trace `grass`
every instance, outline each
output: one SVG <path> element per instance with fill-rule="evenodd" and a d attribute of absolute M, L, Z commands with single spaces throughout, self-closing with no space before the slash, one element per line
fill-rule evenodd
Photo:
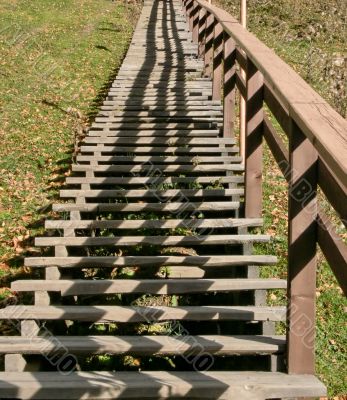
<path fill-rule="evenodd" d="M 347 9 L 343 2 L 336 0 L 323 1 L 319 0 L 281 0 L 274 2 L 263 0 L 248 0 L 248 28 L 289 64 L 322 96 L 342 115 L 347 117 L 347 103 L 346 82 L 347 60 L 345 52 Z M 317 306 L 316 369 L 318 375 L 328 387 L 329 396 L 345 398 L 347 391 L 347 358 L 346 354 L 347 342 L 346 315 L 344 311 L 347 303 L 331 270 L 320 252 L 318 253 L 317 292 L 316 290 Z M 264 161 L 264 202 L 265 232 L 274 235 L 275 239 L 271 245 L 258 247 L 259 253 L 275 254 L 280 258 L 277 267 L 262 270 L 263 276 L 286 278 L 287 236 L 287 185 L 267 146 L 265 146 Z M 219 4 L 235 16 L 239 16 L 239 1 L 231 0 L 218 0 Z M 285 304 L 286 300 L 279 290 L 269 295 L 269 302 L 275 304 Z M 340 229 L 344 239 L 346 239 L 346 230 Z M 322 198 L 322 205 L 326 207 Z"/>
<path fill-rule="evenodd" d="M 17 274 L 26 274 L 20 267 L 25 252 L 32 250 L 31 238 L 42 229 L 42 222 L 51 202 L 69 169 L 76 138 L 82 135 L 97 109 L 105 90 L 105 86 L 120 65 L 130 40 L 139 9 L 136 3 L 130 4 L 120 1 L 98 0 L 54 0 L 20 1 L 0 0 L 0 51 L 2 55 L 0 71 L 1 112 L 0 135 L 1 142 L 0 155 L 0 277 L 4 287 Z"/>

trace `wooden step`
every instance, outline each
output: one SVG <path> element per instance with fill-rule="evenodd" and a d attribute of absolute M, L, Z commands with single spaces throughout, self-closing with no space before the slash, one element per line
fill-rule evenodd
<path fill-rule="evenodd" d="M 149 123 L 172 122 L 216 122 L 220 127 L 223 121 L 222 115 L 221 117 L 213 116 L 213 119 L 209 114 L 203 115 L 198 114 L 194 116 L 186 115 L 178 115 L 173 112 L 172 115 L 144 116 L 131 115 L 119 116 L 95 116 L 95 122 L 104 123 L 112 123 L 112 122 L 125 124 L 129 122 L 134 122 L 138 121 L 141 123 Z"/>
<path fill-rule="evenodd" d="M 160 255 L 156 256 L 127 256 L 123 257 L 115 256 L 107 256 L 73 257 L 31 257 L 25 259 L 25 266 L 32 267 L 41 267 L 56 266 L 68 268 L 77 267 L 106 267 L 113 268 L 117 266 L 140 266 L 144 267 L 148 266 L 152 267 L 157 266 L 197 266 L 206 268 L 219 267 L 258 265 L 273 265 L 277 263 L 277 259 L 275 256 L 263 255 L 234 255 L 212 256 L 165 256 Z"/>
<path fill-rule="evenodd" d="M 161 115 L 165 115 L 166 112 L 171 111 L 169 112 L 175 111 L 176 112 L 187 111 L 191 112 L 192 111 L 211 111 L 211 115 L 214 115 L 215 111 L 222 112 L 222 107 L 219 105 L 201 105 L 179 104 L 172 105 L 168 104 L 148 105 L 140 104 L 136 105 L 124 104 L 115 104 L 113 101 L 111 104 L 107 104 L 106 105 L 104 101 L 104 105 L 100 106 L 101 111 L 98 115 L 132 115 L 132 112 L 136 112 L 139 116 L 144 115 L 156 115 L 156 112 L 160 112 Z"/>
<path fill-rule="evenodd" d="M 215 320 L 222 321 L 230 321 L 234 320 L 241 321 L 284 321 L 286 317 L 286 307 L 228 306 L 179 306 L 175 307 L 157 306 L 81 306 L 33 306 L 19 305 L 17 306 L 9 306 L 0 310 L 0 319 L 30 320 L 66 320 L 96 322 L 148 322 L 167 321 L 172 320 L 207 321 Z"/>
<path fill-rule="evenodd" d="M 189 229 L 214 228 L 224 228 L 251 227 L 262 226 L 262 219 L 229 218 L 219 219 L 212 218 L 214 219 L 176 219 L 140 220 L 59 220 L 45 220 L 45 229 L 138 229 L 142 228 L 155 229 L 166 229 L 185 228 Z"/>
<path fill-rule="evenodd" d="M 218 147 L 188 147 L 166 146 L 165 147 L 159 146 L 130 146 L 94 145 L 82 146 L 84 145 L 80 146 L 80 151 L 84 153 L 92 153 L 96 152 L 107 153 L 144 153 L 147 155 L 149 154 L 164 153 L 162 154 L 169 153 L 172 155 L 181 154 L 209 154 L 213 153 L 216 154 L 220 154 L 237 153 L 239 149 L 236 147 L 230 147 L 226 148 Z M 179 165 L 176 165 L 176 168 L 179 168 Z M 76 167 L 74 164 L 72 168 Z"/>
<path fill-rule="evenodd" d="M 219 371 L 197 372 L 188 371 L 174 372 L 151 371 L 135 372 L 79 372 L 65 374 L 58 372 L 14 372 L 8 373 L 0 372 L 0 392 L 2 399 L 8 399 L 19 398 L 23 400 L 38 399 L 42 400 L 75 399 L 101 400 L 112 399 L 139 399 L 139 392 L 142 399 L 208 399 L 229 400 L 233 399 L 252 400 L 262 400 L 274 398 L 299 397 L 317 397 L 326 395 L 326 388 L 314 375 L 290 375 L 283 373 L 259 372 L 248 371 L 240 372 Z"/>
<path fill-rule="evenodd" d="M 209 156 L 145 156 L 117 156 L 107 155 L 103 156 L 97 155 L 80 155 L 76 157 L 77 163 L 82 162 L 89 162 L 96 161 L 99 163 L 120 163 L 124 162 L 139 163 L 150 163 L 161 164 L 165 163 L 178 164 L 188 163 L 196 165 L 203 163 L 207 163 L 214 164 L 218 162 L 223 163 L 239 163 L 242 161 L 242 157 L 238 156 L 221 156 L 217 157 Z"/>
<path fill-rule="evenodd" d="M 177 177 L 173 176 L 165 177 L 103 177 L 66 177 L 66 184 L 78 184 L 87 183 L 95 185 L 107 185 L 111 184 L 122 185 L 147 185 L 151 187 L 166 184 L 187 184 L 191 183 L 208 184 L 216 186 L 217 185 L 232 183 L 237 184 L 245 182 L 243 176 L 239 175 L 235 175 L 231 176 L 193 176 Z M 53 205 L 53 207 L 60 206 L 62 205 Z M 218 208 L 218 201 L 217 203 L 216 202 Z"/>
<path fill-rule="evenodd" d="M 204 129 L 216 129 L 216 124 L 212 122 L 195 122 L 191 123 L 183 122 L 154 123 L 129 123 L 125 124 L 108 122 L 104 123 L 93 123 L 91 127 L 102 129 L 107 128 L 115 130 L 117 129 L 124 130 L 134 130 L 138 131 L 147 130 L 156 130 L 154 131 L 163 130 L 181 130 Z"/>
<path fill-rule="evenodd" d="M 77 203 L 53 204 L 53 210 L 58 212 L 69 211 L 92 212 L 103 212 L 107 211 L 120 212 L 153 212 L 151 211 L 169 213 L 167 212 L 188 211 L 204 211 L 215 212 L 237 210 L 240 206 L 239 202 L 226 201 L 220 202 L 192 202 L 190 201 L 183 204 L 182 206 L 182 202 L 148 203 L 147 202 L 143 203 Z"/>
<path fill-rule="evenodd" d="M 222 235 L 209 235 L 187 236 L 121 236 L 99 237 L 39 237 L 35 238 L 35 246 L 83 246 L 122 246 L 149 245 L 178 246 L 184 246 L 219 245 L 238 245 L 248 243 L 262 243 L 270 241 L 270 235 Z"/>
<path fill-rule="evenodd" d="M 170 130 L 166 129 L 156 130 L 117 130 L 111 130 L 108 128 L 101 130 L 94 130 L 94 128 L 89 130 L 88 135 L 91 137 L 123 137 L 162 137 L 215 137 L 219 135 L 219 130 L 215 129 L 197 130 L 199 129 L 191 130 Z"/>
<path fill-rule="evenodd" d="M 102 138 L 88 137 L 88 136 L 84 139 L 83 143 L 102 144 L 114 144 L 112 145 L 121 144 L 131 144 L 160 145 L 167 144 L 171 146 L 178 145 L 186 146 L 187 145 L 209 145 L 233 145 L 236 143 L 234 139 L 216 138 L 188 138 L 174 137 L 170 138 L 160 137 L 122 137 Z"/>
<path fill-rule="evenodd" d="M 164 279 L 127 279 L 105 280 L 86 280 L 23 280 L 15 281 L 11 284 L 11 288 L 16 291 L 47 291 L 60 292 L 64 296 L 116 293 L 175 294 L 182 294 L 212 292 L 225 292 L 240 291 L 260 289 L 286 289 L 286 281 L 278 279 Z"/>
<path fill-rule="evenodd" d="M 243 172 L 243 166 L 240 164 L 200 164 L 196 165 L 172 164 L 168 165 L 156 164 L 150 163 L 146 163 L 137 165 L 99 165 L 77 164 L 72 165 L 72 171 L 75 172 L 91 171 L 98 172 L 114 172 L 137 173 L 151 173 L 152 175 L 157 174 L 160 172 L 165 173 L 213 173 L 218 172 L 218 173 L 230 171 L 239 172 Z M 211 193 L 213 191 L 218 192 L 218 189 L 211 189 Z M 235 191 L 242 189 L 234 189 Z"/>
<path fill-rule="evenodd" d="M 192 198 L 201 197 L 205 198 L 218 197 L 243 196 L 245 189 L 237 188 L 235 189 L 179 189 L 157 190 L 153 189 L 141 190 L 132 189 L 128 190 L 110 190 L 106 189 L 104 190 L 100 189 L 90 190 L 76 190 L 72 189 L 60 190 L 60 197 L 63 198 L 86 197 L 93 198 L 91 197 L 106 198 L 112 197 L 127 198 L 155 198 L 159 201 L 164 198 L 168 198 L 173 199 L 179 197 L 184 201 L 184 198 Z M 122 167 L 117 165 L 115 168 Z M 164 166 L 165 170 L 168 166 Z M 94 169 L 98 171 L 98 168 Z"/>
<path fill-rule="evenodd" d="M 15 354 L 37 354 L 46 355 L 53 351 L 57 354 L 68 351 L 74 354 L 104 354 L 161 355 L 196 355 L 205 352 L 218 356 L 253 354 L 274 354 L 285 351 L 285 336 L 274 336 L 248 335 L 224 336 L 220 335 L 182 336 L 174 336 L 56 336 L 54 342 L 50 338 L 38 337 L 28 338 L 17 336 L 10 336 L 0 337 L 0 353 Z"/>

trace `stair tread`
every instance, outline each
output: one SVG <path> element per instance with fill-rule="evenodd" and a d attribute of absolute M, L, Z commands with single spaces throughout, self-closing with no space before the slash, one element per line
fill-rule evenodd
<path fill-rule="evenodd" d="M 244 188 L 236 188 L 234 189 L 170 189 L 166 190 L 150 189 L 130 189 L 126 190 L 122 189 L 92 189 L 88 190 L 80 189 L 66 189 L 60 190 L 60 197 L 75 197 L 79 196 L 90 197 L 110 197 L 108 196 L 117 197 L 155 197 L 160 200 L 163 197 L 169 197 L 174 199 L 175 196 L 200 197 L 216 197 L 240 195 L 244 194 Z M 118 164 L 115 168 L 119 167 Z"/>
<path fill-rule="evenodd" d="M 172 137 L 168 138 L 158 137 L 122 137 L 102 138 L 88 137 L 88 136 L 84 139 L 84 143 L 93 143 L 97 144 L 101 143 L 120 144 L 146 144 L 159 145 L 168 144 L 175 145 L 179 144 L 186 145 L 213 145 L 220 144 L 233 145 L 236 143 L 234 139 L 216 138 L 192 138 Z"/>
<path fill-rule="evenodd" d="M 239 149 L 236 147 L 215 147 L 209 146 L 191 147 L 165 146 L 115 146 L 102 144 L 100 145 L 92 145 L 81 145 L 80 151 L 85 153 L 88 152 L 118 153 L 143 153 L 147 154 L 151 153 L 190 154 L 198 154 L 221 153 L 225 154 L 230 153 L 238 153 Z"/>
<path fill-rule="evenodd" d="M 244 179 L 243 176 L 237 175 L 231 176 L 193 176 L 177 177 L 173 176 L 163 177 L 165 176 L 159 177 L 66 177 L 66 183 L 69 184 L 83 183 L 100 184 L 105 184 L 134 185 L 136 184 L 141 185 L 145 185 L 150 184 L 154 185 L 180 183 L 208 183 L 213 184 L 217 183 L 221 184 L 230 183 L 243 183 Z"/>
<path fill-rule="evenodd" d="M 56 237 L 52 236 L 48 237 L 39 237 L 35 238 L 35 246 L 42 246 L 60 245 L 69 246 L 80 246 L 84 245 L 91 246 L 104 246 L 108 245 L 127 246 L 132 246 L 138 244 L 153 244 L 169 246 L 170 245 L 197 245 L 234 244 L 238 244 L 252 242 L 268 242 L 272 238 L 268 235 L 264 235 L 250 234 L 248 235 L 209 235 L 187 236 L 132 236 L 95 237 L 84 236 L 74 237 Z"/>
<path fill-rule="evenodd" d="M 182 398 L 232 400 L 230 399 L 257 400 L 264 400 L 268 398 L 299 397 L 313 397 L 326 395 L 326 390 L 323 384 L 313 375 L 290 375 L 283 373 L 246 371 L 242 372 L 217 371 L 199 372 L 184 371 L 180 372 L 146 371 L 140 372 L 73 372 L 65 375 L 59 372 L 32 372 L 8 373 L 0 372 L 0 389 L 2 398 L 7 399 L 19 397 L 24 400 L 35 399 L 73 399 L 80 398 L 92 400 L 101 399 L 138 399 L 140 392 L 143 399 L 157 398 L 166 399 Z"/>
<path fill-rule="evenodd" d="M 198 228 L 222 228 L 245 227 L 256 227 L 262 225 L 263 220 L 259 218 L 222 218 L 220 219 L 214 218 L 212 219 L 169 219 L 147 220 L 143 219 L 131 220 L 54 220 L 46 220 L 45 225 L 46 229 L 63 229 L 67 228 L 76 229 L 95 229 L 99 228 L 110 229 L 135 229 L 146 228 L 171 229 L 181 227 L 189 229 Z"/>
<path fill-rule="evenodd" d="M 231 255 L 209 256 L 165 256 L 156 256 L 107 256 L 53 257 L 31 257 L 25 259 L 25 266 L 58 266 L 63 267 L 86 266 L 103 266 L 107 267 L 120 266 L 175 266 L 177 265 L 192 266 L 213 267 L 249 265 L 268 265 L 277 263 L 277 257 L 266 255 Z"/>
<path fill-rule="evenodd" d="M 9 306 L 0 310 L 0 319 L 14 319 L 23 320 L 30 319 L 53 320 L 66 320 L 104 322 L 150 322 L 174 320 L 208 321 L 215 320 L 262 321 L 284 321 L 286 316 L 286 307 L 274 306 L 180 306 L 173 307 L 161 306 L 54 306 L 36 306 L 19 305 L 17 306 Z"/>
<path fill-rule="evenodd" d="M 159 203 L 148 202 L 142 203 L 136 202 L 138 203 L 57 203 L 52 206 L 54 211 L 60 211 L 77 210 L 82 212 L 93 211 L 116 211 L 120 212 L 139 211 L 165 211 L 169 212 L 182 210 L 183 207 L 182 202 L 171 202 Z M 184 204 L 184 211 L 215 211 L 213 212 L 233 210 L 240 208 L 240 203 L 233 201 L 216 201 L 212 202 L 204 201 L 198 202 L 194 201 L 190 201 Z"/>
<path fill-rule="evenodd" d="M 63 296 L 72 295 L 94 294 L 117 293 L 136 293 L 169 294 L 196 293 L 242 290 L 264 289 L 279 288 L 285 289 L 287 285 L 285 280 L 279 279 L 250 279 L 186 279 L 182 278 L 178 279 L 161 279 L 119 279 L 111 280 L 107 279 L 101 280 L 87 280 L 75 279 L 68 280 L 64 279 L 58 280 L 19 280 L 12 282 L 11 288 L 16 291 L 57 291 L 61 292 Z"/>
<path fill-rule="evenodd" d="M 273 354 L 284 350 L 285 346 L 285 336 L 239 335 L 232 336 L 214 335 L 205 335 L 193 336 L 189 335 L 175 336 L 103 336 L 56 336 L 53 342 L 51 338 L 39 337 L 4 336 L 0 337 L 0 353 L 42 354 L 46 354 L 54 350 L 58 352 L 60 347 L 62 352 L 66 350 L 76 353 L 101 353 L 120 354 L 129 353 L 138 355 L 159 354 L 198 354 L 202 351 L 207 351 L 214 355 L 247 354 Z"/>

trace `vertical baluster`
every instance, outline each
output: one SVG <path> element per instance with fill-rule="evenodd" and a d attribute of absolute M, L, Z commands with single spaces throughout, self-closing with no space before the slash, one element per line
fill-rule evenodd
<path fill-rule="evenodd" d="M 199 57 L 203 57 L 204 55 L 205 48 L 206 34 L 206 10 L 202 8 L 203 9 L 200 9 L 199 21 L 198 34 L 198 45 L 199 43 L 198 53 Z"/>
<path fill-rule="evenodd" d="M 226 32 L 224 32 L 224 42 L 223 55 L 224 61 L 223 94 L 224 98 L 223 105 L 223 137 L 234 137 L 235 110 L 235 91 L 236 85 L 235 81 L 236 67 L 235 63 L 236 59 L 236 47 L 234 42 Z"/>
<path fill-rule="evenodd" d="M 197 4 L 193 1 L 195 0 L 191 0 L 189 7 L 189 28 L 190 32 L 193 32 L 193 22 L 194 14 L 195 4 Z"/>
<path fill-rule="evenodd" d="M 192 12 L 193 0 L 187 0 L 185 4 L 186 19 L 189 29 L 190 27 L 190 16 Z"/>
<path fill-rule="evenodd" d="M 211 77 L 212 72 L 213 54 L 213 50 L 214 28 L 214 16 L 211 14 L 207 13 L 206 30 L 205 52 L 205 73 L 204 73 L 206 77 Z"/>
<path fill-rule="evenodd" d="M 259 218 L 262 214 L 262 147 L 263 125 L 263 75 L 257 69 L 253 63 L 248 58 L 247 62 L 246 81 L 246 136 L 245 159 L 245 216 L 248 218 Z"/>
<path fill-rule="evenodd" d="M 221 100 L 221 88 L 222 72 L 223 64 L 222 66 L 223 54 L 223 29 L 221 24 L 217 20 L 214 25 L 213 54 L 213 83 L 212 100 Z"/>
<path fill-rule="evenodd" d="M 198 42 L 199 26 L 199 21 L 200 5 L 199 7 L 198 3 L 194 2 L 193 13 L 193 21 L 192 32 L 192 36 L 193 42 Z"/>
<path fill-rule="evenodd" d="M 290 163 L 289 198 L 288 227 L 288 297 L 289 301 L 288 314 L 288 372 L 300 374 L 314 374 L 314 350 L 315 316 L 316 274 L 317 210 L 317 151 L 296 124 L 292 120 L 289 141 Z"/>

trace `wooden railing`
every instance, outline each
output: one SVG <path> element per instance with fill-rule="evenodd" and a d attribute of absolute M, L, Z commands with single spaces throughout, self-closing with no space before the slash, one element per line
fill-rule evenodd
<path fill-rule="evenodd" d="M 246 101 L 245 189 L 245 217 L 260 217 L 262 212 L 262 142 L 264 137 L 288 184 L 288 306 L 287 365 L 289 373 L 314 373 L 315 298 L 316 294 L 316 255 L 318 243 L 345 294 L 347 294 L 347 247 L 335 231 L 333 224 L 320 208 L 317 198 L 317 189 L 320 188 L 344 225 L 347 223 L 347 121 L 336 112 L 302 79 L 270 49 L 244 28 L 228 13 L 202 0 L 182 0 L 194 41 L 198 43 L 200 56 L 204 59 L 206 76 L 211 76 L 213 80 L 213 99 L 219 99 L 223 96 L 224 113 L 223 136 L 233 136 L 236 117 L 235 109 L 236 89 Z M 285 145 L 264 109 L 265 104 L 288 137 L 289 145 Z M 246 71 L 246 80 L 242 75 L 241 70 Z"/>

